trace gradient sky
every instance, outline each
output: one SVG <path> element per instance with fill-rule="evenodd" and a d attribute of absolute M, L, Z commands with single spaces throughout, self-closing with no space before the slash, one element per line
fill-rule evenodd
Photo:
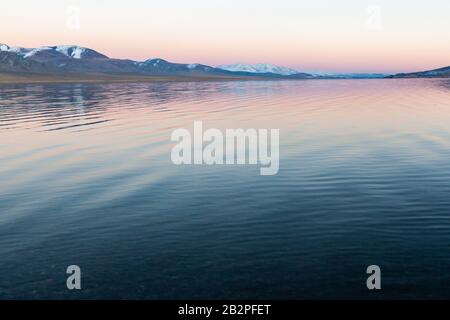
<path fill-rule="evenodd" d="M 396 72 L 424 70 L 450 65 L 450 0 L 340 0 L 316 0 L 312 1 L 290 0 L 86 0 L 3 0 L 1 6 L 0 31 L 0 43 L 28 47 L 59 44 L 77 44 L 95 49 L 111 57 L 144 60 L 149 58 L 160 57 L 171 61 L 188 63 L 199 62 L 211 65 L 240 62 L 247 63 L 270 63 L 294 68 L 301 71 L 346 72 Z M 80 8 L 80 29 L 68 28 L 75 12 L 74 8 Z"/>

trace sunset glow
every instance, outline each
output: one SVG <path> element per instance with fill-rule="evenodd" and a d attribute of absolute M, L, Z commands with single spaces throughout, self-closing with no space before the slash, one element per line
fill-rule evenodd
<path fill-rule="evenodd" d="M 2 4 L 2 16 L 0 24 L 0 42 L 15 46 L 32 47 L 59 44 L 76 44 L 92 48 L 111 57 L 141 60 L 159 57 L 175 62 L 192 63 L 196 62 L 212 65 L 240 62 L 249 63 L 270 63 L 294 68 L 300 71 L 343 72 L 408 72 L 431 69 L 450 65 L 450 2 L 446 0 L 415 1 L 355 0 L 332 1 L 328 0 L 305 1 L 283 0 L 276 1 L 256 0 L 239 1 L 231 0 L 188 1 L 174 0 L 131 0 L 127 1 L 107 0 L 80 0 L 44 1 L 18 0 Z M 79 28 L 71 24 L 78 13 L 79 11 Z"/>

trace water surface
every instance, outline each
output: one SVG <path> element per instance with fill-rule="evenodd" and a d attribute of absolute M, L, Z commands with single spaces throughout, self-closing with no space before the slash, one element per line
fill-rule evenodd
<path fill-rule="evenodd" d="M 338 80 L 170 83 L 1 85 L 0 94 L 0 298 L 125 298 L 142 299 L 247 298 L 283 299 L 318 298 L 450 298 L 450 80 L 388 80 Z M 280 128 L 280 170 L 277 176 L 260 176 L 258 166 L 174 166 L 170 159 L 172 129 L 191 128 L 194 120 L 202 120 L 206 128 Z M 370 293 L 366 288 L 366 268 L 373 263 L 382 268 L 382 291 Z M 82 291 L 74 292 L 66 289 L 66 267 L 73 263 L 82 268 Z"/>

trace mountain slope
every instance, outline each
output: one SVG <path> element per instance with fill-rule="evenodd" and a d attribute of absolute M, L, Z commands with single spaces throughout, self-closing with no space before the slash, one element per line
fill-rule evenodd
<path fill-rule="evenodd" d="M 36 57 L 42 58 L 47 57 L 50 59 L 66 57 L 76 59 L 107 59 L 108 57 L 94 50 L 87 48 L 73 45 L 51 46 L 46 46 L 35 48 L 31 48 L 11 47 L 5 44 L 0 44 L 0 52 L 10 52 L 15 53 L 25 58 L 40 59 Z"/>
<path fill-rule="evenodd" d="M 221 65 L 216 67 L 219 69 L 235 72 L 240 72 L 259 73 L 261 74 L 270 73 L 287 76 L 296 74 L 300 73 L 298 71 L 285 67 L 276 66 L 271 64 L 245 64 L 237 63 L 235 64 Z"/>
<path fill-rule="evenodd" d="M 410 73 L 402 73 L 391 76 L 388 78 L 450 78 L 450 66 L 448 67 L 447 67 L 426 71 Z"/>

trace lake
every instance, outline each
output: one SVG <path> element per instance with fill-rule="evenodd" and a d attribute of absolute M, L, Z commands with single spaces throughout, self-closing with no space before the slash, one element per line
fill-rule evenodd
<path fill-rule="evenodd" d="M 241 299 L 450 298 L 450 79 L 386 79 L 382 80 L 336 80 L 146 83 L 0 85 L 0 299 L 108 299 L 169 299 L 226 298 Z M 255 165 L 177 166 L 171 162 L 171 132 L 178 128 L 191 128 L 198 119 L 208 128 L 280 128 L 280 162 L 278 175 L 262 176 Z M 66 267 L 77 264 L 82 270 L 82 291 L 71 291 L 66 288 Z M 382 291 L 369 291 L 366 286 L 368 265 L 379 265 L 382 273 Z"/>

